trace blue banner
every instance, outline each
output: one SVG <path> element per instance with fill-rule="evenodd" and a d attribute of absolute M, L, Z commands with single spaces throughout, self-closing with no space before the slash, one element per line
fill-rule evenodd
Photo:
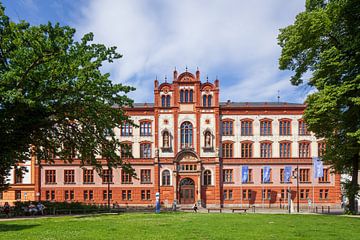
<path fill-rule="evenodd" d="M 323 177 L 323 163 L 319 157 L 313 157 L 313 164 L 314 174 L 314 178 L 318 178 Z"/>
<path fill-rule="evenodd" d="M 249 180 L 248 171 L 249 173 L 248 168 L 248 167 L 247 165 L 243 165 L 242 168 L 242 183 L 247 183 Z"/>
<path fill-rule="evenodd" d="M 270 173 L 271 169 L 270 166 L 264 166 L 263 169 L 263 183 L 269 183 L 270 181 Z"/>
<path fill-rule="evenodd" d="M 292 171 L 292 167 L 290 166 L 285 166 L 284 173 L 284 182 L 285 182 L 289 183 L 291 180 Z"/>

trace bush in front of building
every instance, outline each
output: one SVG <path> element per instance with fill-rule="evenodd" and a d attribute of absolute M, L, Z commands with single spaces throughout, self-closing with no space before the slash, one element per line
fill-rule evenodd
<path fill-rule="evenodd" d="M 107 208 L 107 206 L 105 205 L 86 204 L 79 202 L 57 202 L 45 201 L 41 201 L 41 202 L 45 207 L 44 213 L 47 214 L 58 214 L 81 213 L 86 213 L 93 212 L 97 210 L 102 210 Z M 15 216 L 29 215 L 33 215 L 28 211 L 30 205 L 33 204 L 36 206 L 39 202 L 23 201 L 18 201 L 14 203 L 13 211 Z"/>

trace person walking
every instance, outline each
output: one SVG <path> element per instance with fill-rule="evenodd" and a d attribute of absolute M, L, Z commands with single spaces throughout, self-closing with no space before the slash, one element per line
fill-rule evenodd
<path fill-rule="evenodd" d="M 196 214 L 197 212 L 197 210 L 198 208 L 196 203 L 194 203 L 193 209 Z"/>

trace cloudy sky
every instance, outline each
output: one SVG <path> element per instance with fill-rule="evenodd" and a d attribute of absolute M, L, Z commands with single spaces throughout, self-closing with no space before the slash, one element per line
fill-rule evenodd
<path fill-rule="evenodd" d="M 175 66 L 181 73 L 187 66 L 189 71 L 195 72 L 197 67 L 201 70 L 201 79 L 206 82 L 206 75 L 211 82 L 218 76 L 221 87 L 221 101 L 277 101 L 277 95 L 280 90 L 281 101 L 294 102 L 303 102 L 310 89 L 306 86 L 298 87 L 291 86 L 289 81 L 291 72 L 278 70 L 278 60 L 281 50 L 277 43 L 277 36 L 280 29 L 292 23 L 296 15 L 304 9 L 304 0 L 254 0 L 250 1 L 238 0 L 87 0 L 1 0 L 6 8 L 6 13 L 15 21 L 23 19 L 33 24 L 39 24 L 51 21 L 77 28 L 77 37 L 88 32 L 94 32 L 96 42 L 117 46 L 123 58 L 112 64 L 104 67 L 103 71 L 110 72 L 113 81 L 135 86 L 137 90 L 129 95 L 138 102 L 153 102 L 153 83 L 156 76 L 161 83 L 167 75 L 168 81 L 172 81 L 172 73 Z"/>

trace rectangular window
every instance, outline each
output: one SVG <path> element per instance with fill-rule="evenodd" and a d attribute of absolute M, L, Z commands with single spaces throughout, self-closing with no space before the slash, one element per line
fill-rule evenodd
<path fill-rule="evenodd" d="M 300 183 L 306 183 L 310 182 L 310 169 L 300 169 Z"/>
<path fill-rule="evenodd" d="M 233 134 L 233 121 L 223 121 L 222 124 L 222 135 L 225 136 L 232 136 Z"/>
<path fill-rule="evenodd" d="M 15 168 L 14 172 L 15 178 L 15 184 L 22 184 L 23 182 L 23 173 L 21 169 L 19 168 Z"/>
<path fill-rule="evenodd" d="M 291 178 L 290 176 L 290 181 L 289 182 L 285 182 L 285 171 L 282 167 L 282 169 L 280 169 L 280 183 L 291 183 Z"/>
<path fill-rule="evenodd" d="M 125 123 L 121 125 L 121 136 L 132 136 L 132 125 L 129 123 Z"/>
<path fill-rule="evenodd" d="M 223 182 L 226 183 L 233 183 L 233 169 L 224 169 L 223 172 Z"/>
<path fill-rule="evenodd" d="M 271 200 L 271 190 L 269 189 L 263 189 L 262 192 L 262 199 L 265 200 Z"/>
<path fill-rule="evenodd" d="M 261 158 L 271 158 L 272 156 L 272 143 L 265 142 L 260 144 L 260 152 L 261 150 L 260 154 Z"/>
<path fill-rule="evenodd" d="M 151 170 L 149 169 L 142 169 L 141 172 L 141 182 L 142 184 L 146 184 L 151 183 Z"/>
<path fill-rule="evenodd" d="M 270 169 L 270 179 L 269 183 L 272 183 L 272 170 L 274 169 Z M 261 183 L 263 183 L 263 169 L 261 169 Z"/>
<path fill-rule="evenodd" d="M 74 200 L 74 191 L 72 190 L 65 190 L 65 199 L 66 201 L 70 200 Z"/>
<path fill-rule="evenodd" d="M 45 170 L 45 183 L 48 184 L 55 184 L 56 182 L 56 170 Z"/>
<path fill-rule="evenodd" d="M 84 190 L 83 193 L 83 195 L 84 201 L 88 200 L 89 196 L 88 198 L 88 190 Z"/>
<path fill-rule="evenodd" d="M 329 183 L 330 181 L 330 173 L 329 169 L 323 169 L 323 177 L 319 178 L 319 183 Z"/>
<path fill-rule="evenodd" d="M 113 183 L 113 176 L 112 169 L 103 169 L 102 172 L 102 183 L 105 184 L 109 183 Z"/>
<path fill-rule="evenodd" d="M 131 200 L 132 198 L 132 194 L 131 190 L 127 190 L 127 200 Z"/>
<path fill-rule="evenodd" d="M 289 120 L 280 120 L 279 123 L 279 135 L 282 136 L 286 136 L 291 135 L 291 121 Z"/>
<path fill-rule="evenodd" d="M 0 192 L 0 200 L 3 200 L 3 192 Z"/>
<path fill-rule="evenodd" d="M 48 202 L 50 199 L 50 191 L 46 191 L 45 193 L 45 197 Z"/>
<path fill-rule="evenodd" d="M 75 171 L 73 170 L 64 170 L 64 183 L 67 184 L 71 184 L 75 183 Z"/>
<path fill-rule="evenodd" d="M 287 198 L 287 191 L 283 189 L 281 189 L 281 199 L 286 200 Z"/>
<path fill-rule="evenodd" d="M 93 200 L 93 190 L 89 190 L 89 200 Z"/>
<path fill-rule="evenodd" d="M 244 183 L 253 183 L 253 173 L 252 169 L 248 169 L 248 181 L 246 182 L 241 182 Z"/>
<path fill-rule="evenodd" d="M 241 143 L 241 157 L 244 158 L 251 158 L 252 156 L 252 143 Z"/>
<path fill-rule="evenodd" d="M 44 192 L 46 193 L 45 196 L 46 194 L 46 199 L 47 201 L 54 200 L 55 200 L 55 191 L 53 190 L 49 191 Z"/>
<path fill-rule="evenodd" d="M 233 199 L 233 190 L 228 190 L 228 199 L 231 200 Z"/>
<path fill-rule="evenodd" d="M 302 120 L 301 120 L 298 122 L 299 126 L 298 131 L 299 129 L 298 134 L 301 135 L 309 135 L 309 133 L 307 129 L 306 123 Z"/>
<path fill-rule="evenodd" d="M 21 199 L 21 194 L 22 196 L 21 191 L 22 190 L 15 190 L 15 200 L 20 201 Z"/>
<path fill-rule="evenodd" d="M 151 122 L 141 122 L 140 125 L 140 136 L 151 136 Z"/>
<path fill-rule="evenodd" d="M 86 184 L 93 184 L 94 182 L 94 170 L 90 169 L 84 169 L 83 172 L 83 183 Z"/>
<path fill-rule="evenodd" d="M 123 169 L 121 172 L 121 180 L 122 184 L 131 184 L 132 182 L 132 176 L 128 173 L 126 173 Z"/>
<path fill-rule="evenodd" d="M 291 143 L 289 142 L 281 142 L 280 145 L 280 157 L 287 158 L 291 157 Z"/>
<path fill-rule="evenodd" d="M 319 142 L 318 145 L 318 157 L 322 157 L 324 155 L 326 146 L 325 142 Z"/>
<path fill-rule="evenodd" d="M 306 142 L 300 142 L 299 145 L 299 157 L 302 158 L 309 158 L 310 156 L 310 143 Z"/>
<path fill-rule="evenodd" d="M 126 199 L 127 197 L 126 190 L 122 190 L 122 200 L 128 200 Z"/>
<path fill-rule="evenodd" d="M 140 146 L 140 158 L 151 158 L 151 144 L 149 143 L 141 143 Z"/>
<path fill-rule="evenodd" d="M 231 158 L 233 155 L 233 143 L 223 143 L 222 146 L 222 157 L 225 158 Z"/>
<path fill-rule="evenodd" d="M 319 199 L 323 200 L 327 200 L 329 195 L 329 190 L 327 189 L 320 189 L 319 192 Z"/>
<path fill-rule="evenodd" d="M 223 193 L 223 199 L 226 200 L 227 200 L 227 190 L 224 190 Z"/>
<path fill-rule="evenodd" d="M 130 143 L 121 143 L 121 157 L 124 158 L 131 158 L 132 156 L 132 144 Z"/>
<path fill-rule="evenodd" d="M 244 189 L 242 193 L 243 200 L 251 200 L 252 198 L 252 190 L 250 189 L 246 189 L 248 190 Z"/>
<path fill-rule="evenodd" d="M 104 201 L 108 200 L 108 197 L 111 201 L 112 199 L 112 190 L 109 190 L 109 194 L 108 196 L 108 191 L 107 190 L 103 190 L 103 199 Z"/>
<path fill-rule="evenodd" d="M 253 135 L 253 131 L 252 128 L 253 130 L 252 123 L 254 122 L 250 121 L 241 121 L 241 135 L 244 136 L 251 136 Z"/>
<path fill-rule="evenodd" d="M 52 190 L 51 193 L 51 200 L 55 200 L 55 190 Z"/>
<path fill-rule="evenodd" d="M 263 136 L 268 136 L 272 135 L 272 122 L 267 120 L 265 120 L 260 122 L 260 135 Z"/>
<path fill-rule="evenodd" d="M 150 190 L 141 190 L 141 199 L 144 200 L 150 200 Z"/>

